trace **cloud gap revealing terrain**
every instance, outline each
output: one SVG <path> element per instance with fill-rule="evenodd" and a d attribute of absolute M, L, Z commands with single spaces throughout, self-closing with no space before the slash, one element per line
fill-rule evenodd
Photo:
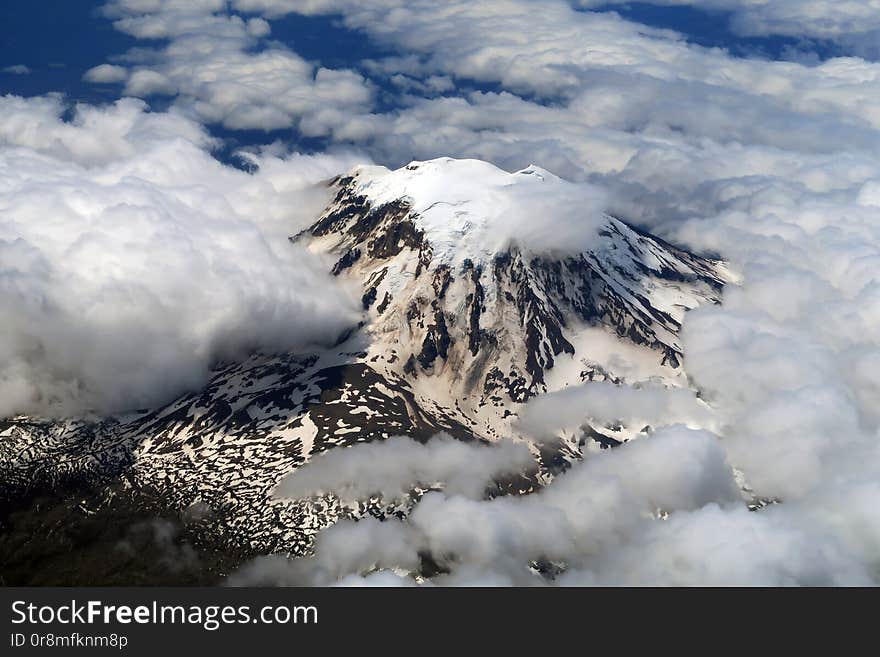
<path fill-rule="evenodd" d="M 110 0 L 87 19 L 114 38 L 69 61 L 55 94 L 43 91 L 59 74 L 25 48 L 0 51 L 0 492 L 0 579 L 5 584 L 466 585 L 866 585 L 880 578 L 880 115 L 873 100 L 880 94 L 880 4 L 660 0 L 635 7 L 588 1 L 257 0 Z M 723 21 L 726 49 L 703 46 L 651 19 L 673 5 Z M 344 55 L 317 45 L 321 39 L 356 44 Z"/>

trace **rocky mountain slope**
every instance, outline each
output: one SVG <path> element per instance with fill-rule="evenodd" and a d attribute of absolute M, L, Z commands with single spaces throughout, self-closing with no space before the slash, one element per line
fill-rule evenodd
<path fill-rule="evenodd" d="M 379 167 L 360 167 L 330 183 L 333 201 L 309 229 L 291 238 L 333 257 L 332 274 L 361 288 L 364 318 L 333 349 L 311 354 L 256 354 L 244 362 L 219 364 L 207 386 L 158 409 L 99 420 L 15 418 L 0 421 L 0 481 L 7 501 L 31 492 L 76 484 L 149 493 L 175 512 L 186 513 L 214 543 L 253 552 L 304 552 L 314 534 L 341 514 L 362 513 L 328 497 L 310 500 L 277 499 L 272 493 L 281 479 L 320 451 L 401 434 L 423 439 L 442 431 L 464 440 L 522 438 L 516 420 L 522 405 L 535 395 L 587 381 L 656 382 L 672 386 L 686 385 L 678 330 L 687 309 L 718 301 L 728 275 L 721 263 L 687 253 L 610 216 L 586 210 L 576 241 L 540 232 L 566 229 L 582 211 L 566 182 L 535 166 L 510 174 L 482 161 L 444 159 L 413 163 L 395 172 Z M 607 448 L 631 437 L 639 428 L 585 425 L 583 435 L 534 446 L 547 471 L 577 457 L 586 443 Z M 541 212 L 564 212 L 567 222 L 556 224 Z"/>

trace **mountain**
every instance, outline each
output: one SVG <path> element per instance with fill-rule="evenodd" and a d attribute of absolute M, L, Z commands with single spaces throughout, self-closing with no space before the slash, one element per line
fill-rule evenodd
<path fill-rule="evenodd" d="M 17 418 L 0 421 L 0 479 L 7 502 L 36 491 L 89 488 L 93 507 L 111 504 L 113 497 L 148 498 L 168 512 L 183 514 L 204 541 L 243 553 L 306 552 L 315 533 L 341 515 L 364 513 L 330 497 L 300 501 L 272 497 L 280 480 L 315 454 L 332 448 L 404 434 L 423 440 L 441 431 L 466 441 L 522 438 L 516 420 L 523 404 L 536 395 L 588 381 L 686 383 L 678 331 L 687 309 L 718 302 L 728 275 L 722 263 L 688 253 L 598 210 L 576 187 L 535 166 L 511 174 L 482 161 L 443 159 L 414 163 L 393 172 L 381 167 L 359 167 L 329 183 L 332 202 L 310 228 L 290 238 L 330 257 L 333 274 L 362 290 L 363 320 L 340 339 L 336 347 L 309 354 L 256 354 L 243 362 L 218 364 L 205 389 L 185 395 L 161 408 L 98 420 Z M 637 434 L 639 427 L 585 426 L 581 435 L 549 437 L 535 448 L 545 475 L 579 457 L 582 449 L 611 447 Z M 537 481 L 524 476 L 516 485 L 526 489 Z"/>

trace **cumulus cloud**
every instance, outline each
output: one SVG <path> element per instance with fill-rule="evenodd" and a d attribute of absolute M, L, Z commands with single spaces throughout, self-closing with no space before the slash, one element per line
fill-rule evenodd
<path fill-rule="evenodd" d="M 76 107 L 71 121 L 63 121 L 61 117 L 67 107 L 60 95 L 26 98 L 8 95 L 1 99 L 5 119 L 0 124 L 0 140 L 8 155 L 35 153 L 60 162 L 68 162 L 89 168 L 129 160 L 134 166 L 141 148 L 150 143 L 186 142 L 204 150 L 214 143 L 201 126 L 176 113 L 160 114 L 148 112 L 145 104 L 139 101 L 126 99 L 103 108 L 83 104 Z"/>
<path fill-rule="evenodd" d="M 205 123 L 220 124 L 232 129 L 272 130 L 296 126 L 304 135 L 317 136 L 326 134 L 352 116 L 365 112 L 371 103 L 374 90 L 358 72 L 332 69 L 312 64 L 282 45 L 266 40 L 272 28 L 264 18 L 255 17 L 247 19 L 226 13 L 226 2 L 142 2 L 131 0 L 113 0 L 104 9 L 117 28 L 139 39 L 167 41 L 167 45 L 142 54 L 126 79 L 125 94 L 144 98 L 156 95 L 175 95 L 178 105 Z M 102 78 L 110 73 L 108 69 L 99 67 L 89 72 Z M 113 66 L 116 77 L 122 73 Z"/>
<path fill-rule="evenodd" d="M 575 184 L 558 178 L 536 167 L 529 167 L 527 175 L 542 182 L 532 185 L 514 185 L 503 191 L 490 195 L 489 203 L 499 214 L 486 227 L 489 234 L 482 237 L 487 246 L 505 247 L 510 244 L 515 244 L 536 253 L 580 254 L 595 246 L 599 232 L 607 223 L 605 211 L 609 202 L 604 188 L 586 183 Z M 534 219 L 540 216 L 546 217 L 545 221 L 538 222 Z"/>
<path fill-rule="evenodd" d="M 261 169 L 254 176 L 219 164 L 207 151 L 210 141 L 200 127 L 177 115 L 148 113 L 140 101 L 124 100 L 106 108 L 78 107 L 71 122 L 61 120 L 65 107 L 57 97 L 27 99 L 1 98 L 0 182 L 0 296 L 4 310 L 0 325 L 0 416 L 22 413 L 60 415 L 115 411 L 155 405 L 202 381 L 217 358 L 235 356 L 252 349 L 287 350 L 334 338 L 353 318 L 349 296 L 324 276 L 325 266 L 285 239 L 313 216 L 327 199 L 312 185 L 349 166 L 338 157 L 254 157 Z"/>
<path fill-rule="evenodd" d="M 124 67 L 107 64 L 102 64 L 88 70 L 84 75 L 83 79 L 88 82 L 100 84 L 109 84 L 122 82 L 126 80 L 128 76 L 128 72 Z"/>
<path fill-rule="evenodd" d="M 726 510 L 716 505 L 708 505 L 690 514 L 677 514 L 667 521 L 653 523 L 633 540 L 606 551 L 590 569 L 574 570 L 560 577 L 560 585 L 665 586 L 866 586 L 872 583 L 871 573 L 830 535 L 812 532 L 807 527 L 774 518 L 772 513 L 756 514 L 743 509 Z"/>

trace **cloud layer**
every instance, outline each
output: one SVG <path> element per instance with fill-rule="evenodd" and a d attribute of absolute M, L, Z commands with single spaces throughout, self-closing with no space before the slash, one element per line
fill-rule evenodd
<path fill-rule="evenodd" d="M 685 367 L 700 395 L 650 388 L 584 388 L 534 402 L 523 418 L 532 433 L 553 432 L 589 418 L 642 420 L 656 428 L 650 437 L 586 459 L 534 496 L 486 500 L 473 493 L 491 476 L 493 459 L 474 458 L 472 469 L 442 468 L 428 457 L 444 446 L 418 448 L 398 440 L 377 448 L 383 480 L 394 492 L 411 481 L 461 478 L 450 488 L 425 495 L 409 521 L 342 523 L 320 537 L 315 558 L 292 563 L 278 556 L 251 565 L 236 581 L 372 584 L 409 584 L 427 552 L 443 567 L 437 584 L 536 584 L 549 582 L 534 571 L 561 569 L 553 581 L 564 584 L 876 584 L 880 570 L 880 375 L 880 108 L 880 64 L 869 60 L 879 26 L 876 2 L 662 1 L 731 11 L 738 33 L 830 39 L 849 54 L 817 65 L 743 58 L 689 44 L 681 35 L 590 11 L 595 2 L 500 0 L 476 2 L 297 0 L 114 0 L 107 8 L 116 25 L 148 46 L 86 74 L 95 84 L 122 83 L 127 96 L 171 98 L 173 111 L 151 114 L 140 101 L 124 100 L 109 108 L 81 107 L 67 123 L 59 99 L 3 99 L 0 127 L 0 295 L 9 312 L 0 322 L 0 411 L 56 413 L 154 402 L 157 391 L 194 384 L 215 354 L 253 346 L 286 348 L 343 326 L 347 301 L 281 238 L 315 207 L 307 185 L 348 165 L 350 158 L 261 156 L 256 176 L 233 171 L 211 160 L 204 122 L 229 128 L 294 129 L 332 144 L 356 145 L 387 167 L 441 156 L 478 157 L 513 171 L 533 162 L 570 179 L 602 187 L 612 211 L 696 249 L 721 254 L 739 274 L 742 285 L 727 288 L 723 306 L 690 312 L 684 326 Z M 272 38 L 272 20 L 290 13 L 338 15 L 345 25 L 395 53 L 336 70 L 307 60 Z M 345 451 L 304 471 L 295 488 L 365 493 Z M 757 496 L 782 502 L 749 513 L 737 487 L 743 482 Z"/>
<path fill-rule="evenodd" d="M 151 114 L 140 101 L 124 100 L 106 108 L 77 107 L 70 123 L 60 119 L 65 109 L 60 98 L 0 98 L 0 228 L 0 303 L 4 309 L 0 325 L 0 417 L 17 414 L 62 415 L 125 410 L 155 405 L 201 383 L 217 358 L 238 356 L 250 349 L 285 350 L 332 338 L 353 320 L 351 300 L 323 274 L 324 266 L 286 240 L 317 212 L 326 199 L 311 185 L 336 173 L 346 162 L 334 157 L 263 157 L 256 160 L 263 166 L 255 176 L 221 165 L 208 153 L 209 140 L 200 126 L 174 114 Z"/>

